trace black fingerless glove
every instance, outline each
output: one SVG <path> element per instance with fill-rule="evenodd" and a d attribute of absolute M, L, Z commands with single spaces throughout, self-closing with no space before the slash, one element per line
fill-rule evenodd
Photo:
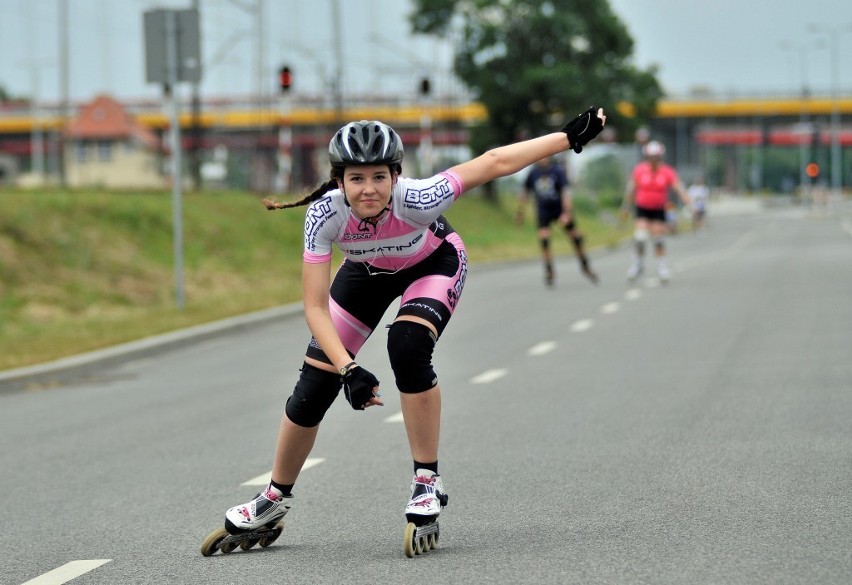
<path fill-rule="evenodd" d="M 597 116 L 599 107 L 593 106 L 566 124 L 561 130 L 565 132 L 575 153 L 582 153 L 582 147 L 599 134 L 603 128 L 603 120 Z"/>
<path fill-rule="evenodd" d="M 354 410 L 363 410 L 367 402 L 374 397 L 373 388 L 379 386 L 379 380 L 370 372 L 360 366 L 349 370 L 342 378 L 344 393 L 347 400 Z"/>

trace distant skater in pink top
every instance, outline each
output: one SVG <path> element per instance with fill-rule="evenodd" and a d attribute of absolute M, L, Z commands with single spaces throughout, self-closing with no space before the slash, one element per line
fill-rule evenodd
<path fill-rule="evenodd" d="M 253 499 L 226 511 L 222 545 L 212 535 L 202 548 L 204 555 L 233 547 L 228 535 L 243 535 L 276 525 L 291 507 L 293 486 L 315 442 L 321 420 L 341 390 L 355 411 L 382 405 L 379 380 L 354 359 L 391 304 L 400 297 L 400 306 L 387 332 L 387 350 L 400 400 L 414 468 L 411 499 L 406 506 L 406 554 L 425 551 L 437 544 L 437 517 L 448 501 L 438 467 L 441 390 L 432 363 L 433 349 L 458 305 L 468 271 L 466 248 L 461 239 L 442 215 L 462 193 L 500 177 L 516 173 L 539 160 L 570 149 L 578 153 L 587 142 L 599 134 L 606 120 L 602 109 L 592 107 L 568 123 L 560 131 L 494 149 L 426 179 L 402 178 L 403 145 L 398 134 L 383 122 L 363 120 L 346 124 L 330 140 L 329 151 L 331 167 L 330 180 L 302 199 L 291 203 L 265 202 L 270 210 L 306 205 L 302 280 L 305 317 L 312 335 L 294 392 L 287 401 L 281 423 L 269 486 Z M 332 269 L 332 245 L 342 250 L 345 259 L 335 273 Z"/>
<path fill-rule="evenodd" d="M 646 159 L 635 166 L 628 182 L 622 207 L 626 212 L 632 204 L 635 214 L 634 233 L 635 255 L 626 276 L 631 283 L 643 273 L 645 249 L 649 239 L 653 239 L 657 264 L 657 274 L 661 281 L 668 282 L 670 278 L 670 272 L 666 262 L 665 235 L 667 231 L 666 210 L 670 189 L 674 190 L 686 206 L 690 206 L 690 199 L 674 168 L 661 161 L 666 148 L 657 141 L 650 141 L 642 148 Z"/>

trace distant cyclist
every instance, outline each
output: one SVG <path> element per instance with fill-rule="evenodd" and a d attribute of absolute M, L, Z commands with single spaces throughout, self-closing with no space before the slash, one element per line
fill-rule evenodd
<path fill-rule="evenodd" d="M 656 268 L 658 277 L 665 282 L 671 277 L 666 261 L 665 236 L 667 232 L 666 209 L 670 189 L 674 190 L 685 205 L 690 205 L 690 199 L 674 168 L 661 161 L 666 149 L 660 142 L 650 141 L 643 147 L 643 153 L 646 159 L 635 166 L 628 182 L 622 207 L 627 210 L 632 205 L 635 214 L 634 233 L 635 254 L 626 276 L 631 283 L 643 273 L 645 249 L 650 239 L 653 243 L 657 262 Z"/>
<path fill-rule="evenodd" d="M 523 220 L 523 213 L 532 192 L 536 208 L 538 235 L 544 261 L 545 283 L 549 286 L 553 284 L 555 276 L 553 265 L 553 257 L 550 244 L 550 225 L 557 221 L 565 230 L 579 260 L 581 272 L 595 284 L 598 280 L 598 276 L 591 268 L 584 248 L 582 235 L 577 227 L 573 209 L 570 185 L 564 170 L 549 157 L 539 161 L 529 172 L 523 184 L 516 217 L 519 222 Z"/>

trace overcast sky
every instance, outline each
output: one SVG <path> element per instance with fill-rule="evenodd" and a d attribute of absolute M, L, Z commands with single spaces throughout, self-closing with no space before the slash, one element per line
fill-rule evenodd
<path fill-rule="evenodd" d="M 682 95 L 697 87 L 708 88 L 719 94 L 790 94 L 799 90 L 804 79 L 814 91 L 828 93 L 831 87 L 830 34 L 810 32 L 811 28 L 836 31 L 838 85 L 847 95 L 852 93 L 852 0 L 610 0 L 611 7 L 626 25 L 636 44 L 635 61 L 640 66 L 658 65 L 658 77 L 669 94 Z M 406 17 L 411 5 L 407 0 L 339 0 L 344 33 L 341 47 L 345 64 L 344 86 L 347 92 L 415 93 L 419 76 L 430 72 L 438 91 L 452 86 L 447 73 L 452 57 L 449 43 L 412 37 Z M 124 98 L 157 97 L 160 89 L 145 82 L 144 74 L 143 12 L 156 7 L 187 8 L 192 0 L 69 0 L 69 89 L 73 100 L 86 100 L 101 92 Z M 293 67 L 298 91 L 319 93 L 336 70 L 331 0 L 265 0 L 264 92 L 273 92 L 276 68 L 285 63 Z M 58 0 L 0 0 L 0 85 L 14 95 L 38 95 L 46 102 L 60 97 Z M 202 52 L 206 63 L 202 88 L 206 96 L 240 96 L 255 92 L 260 81 L 256 72 L 255 20 L 248 9 L 257 0 L 202 0 Z"/>

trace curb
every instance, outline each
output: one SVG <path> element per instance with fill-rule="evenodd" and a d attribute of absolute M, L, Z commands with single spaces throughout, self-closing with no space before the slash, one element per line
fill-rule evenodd
<path fill-rule="evenodd" d="M 266 325 L 304 314 L 302 301 L 282 306 L 250 313 L 145 338 L 40 364 L 8 370 L 0 371 L 0 395 L 14 392 L 43 390 L 61 386 L 86 379 L 106 367 L 111 367 L 136 359 L 154 356 L 201 341 L 253 327 Z M 477 269 L 484 270 L 498 268 L 502 265 L 534 261 L 531 258 L 478 264 Z M 612 248 L 602 250 L 589 250 L 589 256 L 608 253 Z"/>
<path fill-rule="evenodd" d="M 157 355 L 204 340 L 240 331 L 246 328 L 270 324 L 303 314 L 303 304 L 299 302 L 283 306 L 254 312 L 176 331 L 150 337 L 41 364 L 0 371 L 0 394 L 14 391 L 39 390 L 63 385 L 84 378 L 105 367 L 113 366 L 135 359 Z"/>

